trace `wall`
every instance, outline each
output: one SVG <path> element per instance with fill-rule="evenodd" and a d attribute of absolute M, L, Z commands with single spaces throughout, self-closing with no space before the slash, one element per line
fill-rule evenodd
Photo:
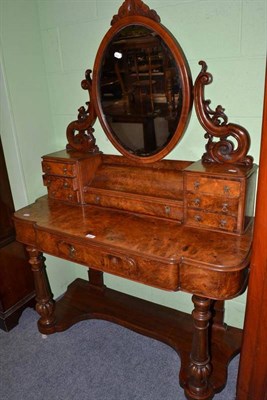
<path fill-rule="evenodd" d="M 4 25 L 2 46 L 13 114 L 17 129 L 18 143 L 29 201 L 31 201 L 43 191 L 41 180 L 40 159 L 42 154 L 65 147 L 65 130 L 68 123 L 76 118 L 78 108 L 87 101 L 87 94 L 79 87 L 86 69 L 93 67 L 95 55 L 102 37 L 110 26 L 111 18 L 117 11 L 123 0 L 8 0 L 1 0 Z M 186 54 L 194 80 L 200 69 L 197 61 L 205 59 L 215 80 L 206 90 L 206 97 L 212 100 L 211 107 L 215 108 L 217 104 L 222 104 L 226 109 L 229 121 L 244 125 L 250 132 L 252 139 L 251 153 L 258 162 L 260 136 L 267 32 L 266 1 L 240 0 L 231 1 L 179 0 L 147 0 L 146 3 L 157 10 L 162 22 L 176 37 Z M 107 275 L 106 280 L 108 285 L 144 298 L 191 312 L 190 296 L 182 293 L 168 293 Z M 204 133 L 193 113 L 189 127 L 179 146 L 168 157 L 195 160 L 200 158 L 204 150 L 205 142 L 203 137 Z M 52 287 L 56 295 L 60 294 L 65 284 L 73 275 L 86 276 L 86 268 L 78 266 L 70 271 L 69 265 L 66 263 L 59 268 L 61 272 L 55 275 L 55 269 L 50 269 Z M 245 294 L 236 299 L 227 303 L 227 322 L 237 326 L 242 326 L 245 301 Z M 98 124 L 95 125 L 95 135 L 100 149 L 107 153 L 115 153 Z"/>
<path fill-rule="evenodd" d="M 33 201 L 38 197 L 46 193 L 42 183 L 42 176 L 40 159 L 42 155 L 53 151 L 56 146 L 56 136 L 53 129 L 45 66 L 44 62 L 37 2 L 33 0 L 0 0 L 0 105 L 1 109 L 0 120 L 0 130 L 14 203 L 16 209 L 20 208 Z M 54 263 L 58 268 L 47 268 L 53 284 L 53 291 L 57 295 L 63 291 L 66 284 L 73 279 L 74 271 L 64 263 L 51 257 L 47 257 L 48 266 Z"/>

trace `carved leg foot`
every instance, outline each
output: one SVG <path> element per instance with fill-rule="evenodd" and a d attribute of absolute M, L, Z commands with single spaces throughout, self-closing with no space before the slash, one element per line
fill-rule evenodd
<path fill-rule="evenodd" d="M 44 258 L 40 252 L 34 248 L 30 247 L 27 247 L 27 251 L 29 255 L 29 261 L 33 273 L 36 293 L 36 310 L 41 317 L 38 322 L 38 326 L 41 333 L 45 334 L 54 332 L 55 321 L 56 323 L 54 312 L 54 303 L 48 280 L 45 269 Z"/>
<path fill-rule="evenodd" d="M 190 363 L 188 371 L 188 376 L 185 388 L 185 394 L 188 400 L 208 400 L 213 398 L 214 394 L 213 389 L 209 383 L 209 377 L 211 373 L 211 368 L 208 343 L 208 332 L 209 322 L 211 318 L 210 305 L 211 307 L 211 300 L 193 295 L 192 299 L 195 308 L 192 313 L 194 324 L 194 329 L 191 354 L 190 355 Z"/>

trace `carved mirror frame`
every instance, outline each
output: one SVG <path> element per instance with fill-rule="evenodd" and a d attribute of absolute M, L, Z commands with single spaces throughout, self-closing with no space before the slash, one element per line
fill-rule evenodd
<path fill-rule="evenodd" d="M 91 78 L 91 70 L 86 71 L 85 78 L 81 83 L 82 88 L 89 91 L 89 101 L 78 110 L 78 118 L 68 125 L 66 133 L 68 142 L 67 151 L 76 151 L 88 153 L 98 153 L 99 149 L 96 143 L 93 126 L 98 117 L 107 136 L 116 148 L 126 157 L 142 163 L 156 162 L 166 156 L 178 143 L 185 131 L 190 115 L 192 103 L 194 103 L 196 114 L 205 132 L 205 138 L 207 139 L 206 150 L 202 157 L 202 161 L 208 163 L 222 163 L 252 165 L 253 158 L 247 155 L 250 147 L 250 137 L 245 127 L 232 123 L 228 123 L 228 119 L 224 112 L 224 108 L 220 104 L 214 111 L 210 107 L 210 100 L 205 100 L 205 86 L 212 82 L 212 76 L 207 70 L 207 66 L 204 61 L 200 61 L 201 69 L 192 89 L 190 70 L 182 50 L 172 34 L 160 23 L 160 19 L 156 12 L 148 7 L 140 0 L 125 0 L 118 12 L 111 21 L 111 27 L 103 39 L 96 56 L 93 73 L 93 78 Z M 105 119 L 101 104 L 99 84 L 101 65 L 105 51 L 114 36 L 124 28 L 133 25 L 139 25 L 155 31 L 164 42 L 170 51 L 179 69 L 181 84 L 183 92 L 183 103 L 179 122 L 173 136 L 164 148 L 149 156 L 141 157 L 127 151 L 115 138 Z"/>
<path fill-rule="evenodd" d="M 111 28 L 107 33 L 101 43 L 97 54 L 93 71 L 93 98 L 96 99 L 95 105 L 97 114 L 103 129 L 109 139 L 121 154 L 127 157 L 143 163 L 153 162 L 161 159 L 167 155 L 177 144 L 183 135 L 190 116 L 192 104 L 192 91 L 191 74 L 182 50 L 175 39 L 160 22 L 160 19 L 154 10 L 151 10 L 141 2 L 136 2 L 136 8 L 132 7 L 133 2 L 126 1 L 119 10 L 118 14 L 113 17 L 111 24 Z M 179 83 L 181 88 L 182 96 L 181 113 L 174 133 L 171 138 L 164 147 L 157 151 L 145 156 L 139 156 L 129 151 L 122 145 L 119 142 L 114 135 L 110 126 L 105 117 L 101 101 L 100 89 L 101 67 L 105 53 L 113 38 L 125 28 L 133 26 L 144 27 L 154 32 L 164 43 L 168 49 L 169 49 L 179 73 Z"/>

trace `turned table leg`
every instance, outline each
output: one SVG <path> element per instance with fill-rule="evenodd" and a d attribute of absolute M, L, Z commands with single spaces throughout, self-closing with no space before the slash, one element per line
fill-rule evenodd
<path fill-rule="evenodd" d="M 41 333 L 45 334 L 54 332 L 54 326 L 56 322 L 54 312 L 54 303 L 48 280 L 45 269 L 44 258 L 41 252 L 36 249 L 32 247 L 27 247 L 27 251 L 29 255 L 29 261 L 33 273 L 36 293 L 36 310 L 41 317 L 38 322 L 38 326 Z"/>
<path fill-rule="evenodd" d="M 211 305 L 211 300 L 207 298 L 204 298 L 193 295 L 192 300 L 194 304 L 194 309 L 192 313 L 194 325 L 192 344 L 192 348 L 190 356 L 190 363 L 188 371 L 188 376 L 185 388 L 185 394 L 188 400 L 207 400 L 213 398 L 214 392 L 209 382 L 209 377 L 211 373 L 211 366 L 209 352 L 209 334 L 208 330 L 211 317 L 211 313 L 210 309 Z"/>

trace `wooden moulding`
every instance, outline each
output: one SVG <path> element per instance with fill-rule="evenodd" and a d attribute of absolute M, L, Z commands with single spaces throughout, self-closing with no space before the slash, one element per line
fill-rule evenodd
<path fill-rule="evenodd" d="M 260 161 L 258 190 L 257 197 L 254 236 L 251 263 L 251 270 L 248 291 L 244 330 L 237 387 L 237 400 L 250 400 L 254 399 L 267 400 L 267 368 L 266 345 L 267 319 L 267 257 L 266 246 L 267 224 L 267 200 L 266 193 L 267 171 L 267 161 L 266 157 L 267 147 L 267 65 L 266 63 L 265 82 L 265 89 L 263 109 L 262 131 Z"/>

